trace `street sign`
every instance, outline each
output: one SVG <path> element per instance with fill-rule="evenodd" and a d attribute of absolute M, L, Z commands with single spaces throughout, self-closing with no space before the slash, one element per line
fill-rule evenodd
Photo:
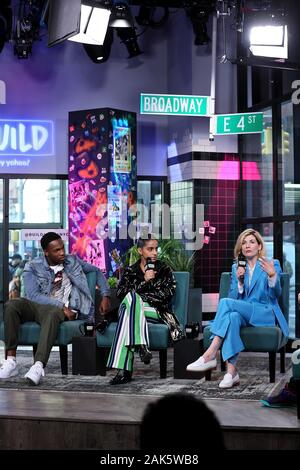
<path fill-rule="evenodd" d="M 239 134 L 254 133 L 259 133 L 263 132 L 263 113 L 259 112 L 255 113 L 245 113 L 217 115 L 212 115 L 213 125 L 213 135 Z"/>
<path fill-rule="evenodd" d="M 146 94 L 142 93 L 140 99 L 140 113 L 143 114 L 170 115 L 203 116 L 209 116 L 210 101 L 210 97 L 208 96 L 181 95 L 157 94 Z"/>

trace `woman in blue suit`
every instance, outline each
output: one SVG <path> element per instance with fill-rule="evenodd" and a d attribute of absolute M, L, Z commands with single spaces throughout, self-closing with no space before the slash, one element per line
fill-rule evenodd
<path fill-rule="evenodd" d="M 280 278 L 281 274 L 280 263 L 276 260 L 268 260 L 265 256 L 265 246 L 261 235 L 253 229 L 247 229 L 240 234 L 235 245 L 234 254 L 236 261 L 232 267 L 231 284 L 228 297 L 220 300 L 215 318 L 211 326 L 211 331 L 213 335 L 213 340 L 210 346 L 200 358 L 186 367 L 188 371 L 205 371 L 216 367 L 216 359 L 217 351 L 221 348 L 223 359 L 227 365 L 227 372 L 219 385 L 220 388 L 230 388 L 239 382 L 239 377 L 236 366 L 238 353 L 245 348 L 240 336 L 240 328 L 246 326 L 275 326 L 277 323 L 286 337 L 289 333 L 287 323 L 278 303 L 281 292 Z M 246 259 L 246 267 L 238 266 L 238 258 L 241 253 Z"/>

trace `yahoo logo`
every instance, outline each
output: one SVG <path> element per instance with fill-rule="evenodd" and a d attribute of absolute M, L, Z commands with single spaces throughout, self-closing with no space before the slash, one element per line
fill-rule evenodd
<path fill-rule="evenodd" d="M 19 120 L 10 120 L 0 119 L 0 155 L 37 156 L 46 156 L 54 154 L 53 137 L 53 121 Z"/>

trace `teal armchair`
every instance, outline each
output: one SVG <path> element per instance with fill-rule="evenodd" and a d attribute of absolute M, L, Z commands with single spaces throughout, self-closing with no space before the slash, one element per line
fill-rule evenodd
<path fill-rule="evenodd" d="M 154 324 L 149 323 L 148 325 L 149 331 L 150 349 L 159 351 L 160 369 L 160 378 L 166 378 L 167 370 L 167 349 L 171 343 L 169 329 L 164 323 Z M 173 272 L 176 280 L 176 292 L 173 298 L 172 303 L 173 309 L 184 331 L 187 319 L 189 284 L 189 272 Z M 115 332 L 117 323 L 114 322 L 109 325 L 104 334 L 96 333 L 98 347 L 103 349 L 104 354 L 101 354 L 101 360 L 106 362 Z"/>
<path fill-rule="evenodd" d="M 269 356 L 269 375 L 271 384 L 275 382 L 276 353 L 280 351 L 280 371 L 281 373 L 285 372 L 285 346 L 289 338 L 283 336 L 281 329 L 277 326 L 273 327 L 245 327 L 241 328 L 241 338 L 245 347 L 245 351 L 262 352 L 268 352 Z M 279 302 L 282 311 L 287 321 L 289 320 L 289 275 L 286 273 L 282 273 L 281 280 L 282 293 Z M 227 297 L 229 291 L 231 280 L 231 273 L 227 272 L 223 272 L 221 275 L 219 295 L 219 299 Z M 204 336 L 203 340 L 204 344 L 204 349 L 208 348 L 211 342 L 210 336 L 211 336 L 210 326 L 207 326 L 204 330 Z M 211 376 L 211 371 L 208 371 L 205 376 L 209 381 Z M 222 371 L 224 368 L 224 364 L 222 364 Z"/>
<path fill-rule="evenodd" d="M 81 336 L 81 333 L 79 329 L 80 325 L 84 323 L 84 320 L 77 320 L 73 321 L 66 321 L 61 323 L 59 327 L 57 339 L 55 345 L 59 347 L 61 366 L 61 371 L 63 375 L 68 374 L 68 344 L 71 344 L 73 337 Z M 19 340 L 19 345 L 33 345 L 33 354 L 35 354 L 40 333 L 40 325 L 35 322 L 27 322 L 20 325 Z M 96 280 L 96 272 L 91 272 L 86 274 L 89 287 L 95 304 Z M 0 321 L 0 339 L 4 341 L 4 322 Z"/>

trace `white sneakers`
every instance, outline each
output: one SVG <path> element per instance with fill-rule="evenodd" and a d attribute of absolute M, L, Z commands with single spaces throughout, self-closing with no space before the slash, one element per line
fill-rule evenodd
<path fill-rule="evenodd" d="M 239 377 L 238 373 L 233 377 L 230 373 L 226 373 L 224 376 L 223 380 L 219 383 L 219 388 L 224 388 L 222 389 L 228 388 L 232 388 L 233 386 L 238 384 L 240 380 Z"/>
<path fill-rule="evenodd" d="M 187 371 L 201 372 L 206 371 L 210 369 L 216 368 L 217 364 L 217 360 L 215 359 L 205 362 L 203 356 L 199 356 L 201 357 L 194 362 L 188 365 L 186 368 Z"/>
<path fill-rule="evenodd" d="M 34 363 L 34 364 L 25 375 L 24 377 L 27 378 L 28 381 L 35 385 L 38 385 L 42 377 L 44 377 L 45 374 L 42 362 L 38 361 Z"/>
<path fill-rule="evenodd" d="M 18 374 L 18 366 L 16 360 L 11 357 L 7 357 L 9 358 L 1 362 L 0 373 L 0 379 L 5 379 L 19 375 Z"/>
<path fill-rule="evenodd" d="M 9 356 L 7 359 L 2 361 L 0 369 L 0 379 L 5 379 L 13 377 L 18 375 L 19 371 L 18 366 L 16 360 Z M 42 362 L 38 361 L 28 370 L 24 377 L 30 381 L 33 385 L 38 385 L 41 379 L 45 374 Z"/>

